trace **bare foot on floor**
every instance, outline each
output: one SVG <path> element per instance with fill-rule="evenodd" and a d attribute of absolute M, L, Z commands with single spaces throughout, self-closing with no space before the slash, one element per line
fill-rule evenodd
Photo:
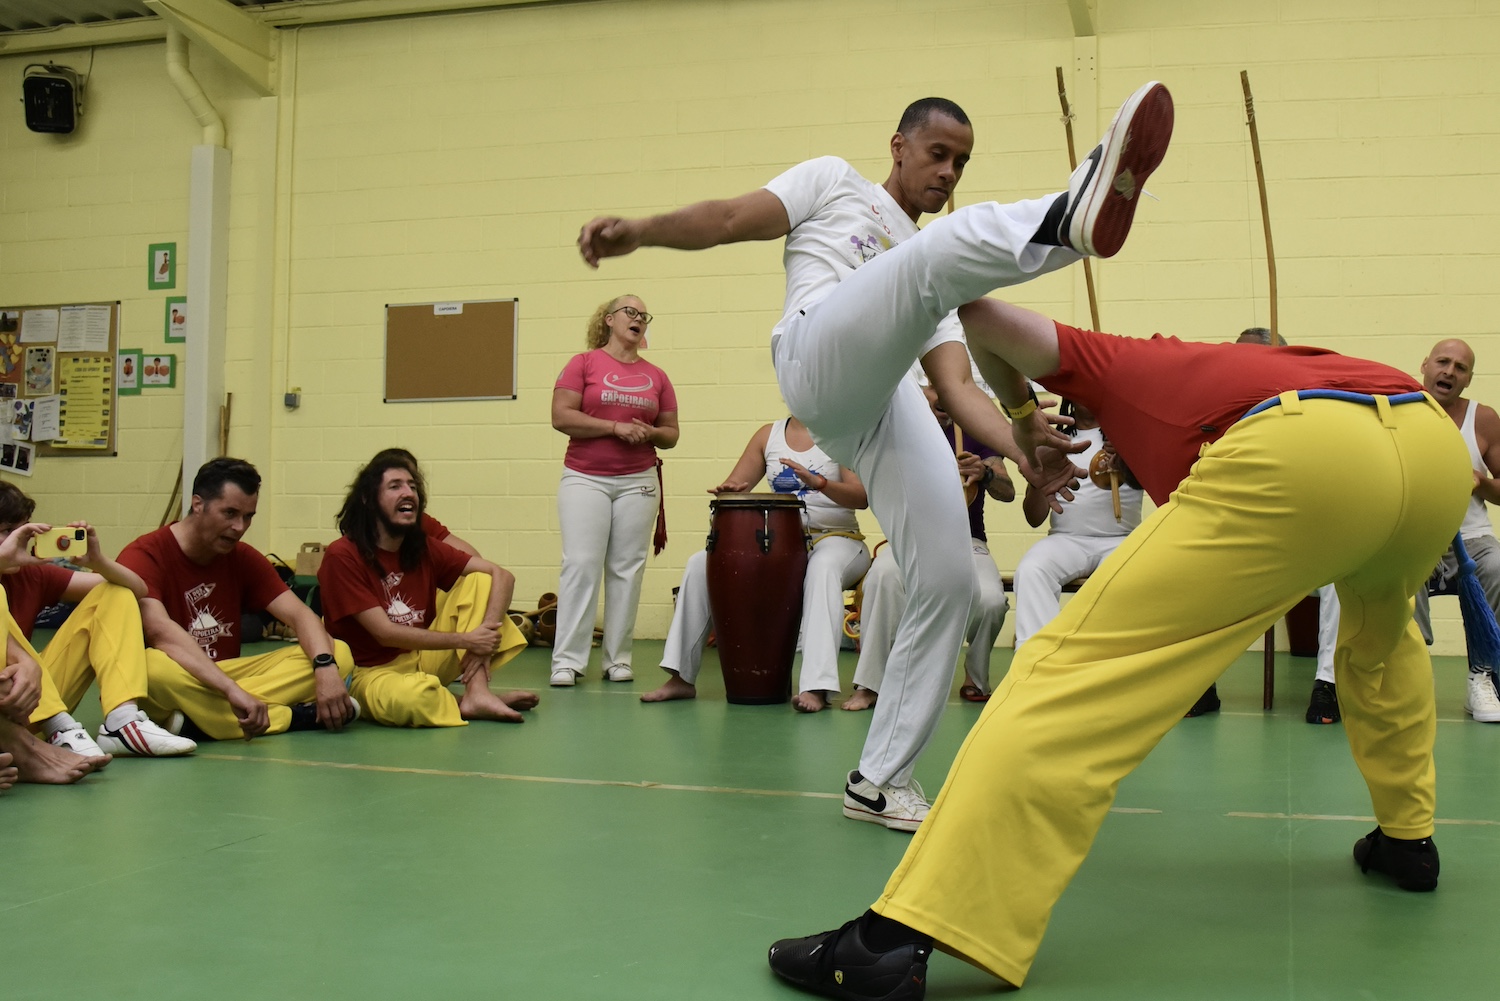
<path fill-rule="evenodd" d="M 640 701 L 648 703 L 690 699 L 696 698 L 696 686 L 683 680 L 679 675 L 669 672 L 667 681 L 657 689 L 645 693 L 640 696 Z"/>
<path fill-rule="evenodd" d="M 870 709 L 875 705 L 878 697 L 876 692 L 862 687 L 856 686 L 851 696 L 842 702 L 841 709 L 848 711 L 861 711 Z"/>
<path fill-rule="evenodd" d="M 524 723 L 524 717 L 509 705 L 499 696 L 487 689 L 480 691 L 466 691 L 459 699 L 459 707 L 464 720 L 487 720 L 512 723 Z"/>
<path fill-rule="evenodd" d="M 10 748 L 18 773 L 18 781 L 41 784 L 73 784 L 94 771 L 100 770 L 113 759 L 109 756 L 83 756 L 40 740 L 28 732 L 21 731 L 25 736 L 12 742 Z"/>
<path fill-rule="evenodd" d="M 9 790 L 20 780 L 18 770 L 14 765 L 12 755 L 6 752 L 0 752 L 0 791 Z"/>
<path fill-rule="evenodd" d="M 797 712 L 806 714 L 817 713 L 827 708 L 828 702 L 824 693 L 820 691 L 805 691 L 797 694 L 792 700 L 793 707 Z"/>
<path fill-rule="evenodd" d="M 528 710 L 536 707 L 539 703 L 539 696 L 534 692 L 523 690 L 517 690 L 502 694 L 498 697 L 511 708 L 517 710 Z"/>

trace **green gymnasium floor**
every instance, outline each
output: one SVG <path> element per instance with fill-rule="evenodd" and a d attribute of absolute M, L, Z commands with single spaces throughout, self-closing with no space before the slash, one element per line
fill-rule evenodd
<path fill-rule="evenodd" d="M 643 707 L 634 696 L 659 682 L 653 667 L 631 685 L 607 685 L 593 676 L 570 691 L 545 688 L 547 650 L 528 650 L 500 678 L 544 693 L 525 726 L 485 724 L 445 731 L 391 731 L 360 722 L 345 734 L 297 733 L 246 743 L 205 744 L 192 759 L 120 760 L 76 788 L 21 786 L 0 798 L 0 999 L 131 999 L 787 999 L 801 996 L 774 981 L 763 958 L 771 939 L 830 928 L 869 904 L 904 848 L 906 836 L 840 817 L 841 774 L 855 763 L 869 715 L 726 705 L 711 665 L 699 701 Z M 1303 723 L 1312 661 L 1280 658 L 1278 710 L 1261 713 L 1259 655 L 1244 655 L 1220 683 L 1225 712 L 1180 724 L 1124 786 L 1092 854 L 1059 906 L 1023 996 L 1038 1001 L 1204 999 L 1481 999 L 1500 991 L 1497 949 L 1500 729 L 1465 719 L 1460 660 L 1438 660 L 1441 886 L 1434 895 L 1407 894 L 1356 869 L 1349 848 L 1371 825 L 1368 800 L 1338 728 Z M 917 775 L 934 795 L 957 745 L 979 709 L 954 700 Z M 932 963 L 929 998 L 992 997 L 993 980 L 941 954 Z M 636 662 L 654 665 L 661 644 L 639 642 Z M 79 718 L 98 724 L 98 702 L 91 694 Z M 1010 652 L 995 652 L 995 674 L 1002 674 Z"/>

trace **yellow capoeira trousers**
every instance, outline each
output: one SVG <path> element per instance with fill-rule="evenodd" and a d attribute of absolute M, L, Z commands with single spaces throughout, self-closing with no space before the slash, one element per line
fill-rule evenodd
<path fill-rule="evenodd" d="M 1433 834 L 1435 706 L 1430 659 L 1412 619 L 1411 598 L 1453 538 L 1474 483 L 1465 447 L 1451 420 L 1431 401 L 1380 408 L 1336 401 L 1286 399 L 1283 405 L 1239 422 L 1203 453 L 1175 494 L 1107 559 L 1065 610 L 1018 651 L 1007 676 L 962 746 L 940 795 L 873 910 L 932 935 L 939 946 L 1019 987 L 1028 972 L 1054 905 L 1081 863 L 1115 796 L 1117 785 L 1180 719 L 1194 701 L 1248 645 L 1312 589 L 1334 581 L 1343 610 L 1334 669 L 1345 730 L 1385 833 L 1411 840 Z"/>
<path fill-rule="evenodd" d="M 268 653 L 219 661 L 216 666 L 251 696 L 267 705 L 269 718 L 267 735 L 285 732 L 291 724 L 291 706 L 316 700 L 316 683 L 311 660 L 299 646 L 293 645 Z M 160 721 L 177 709 L 193 721 L 202 731 L 217 740 L 241 739 L 244 735 L 229 703 L 220 692 L 204 685 L 162 651 L 153 648 L 146 651 L 149 701 L 140 706 L 154 720 Z M 341 678 L 347 679 L 353 669 L 352 655 L 344 642 L 334 641 L 334 653 Z"/>
<path fill-rule="evenodd" d="M 366 717 L 384 725 L 415 727 L 466 726 L 455 697 L 446 687 L 460 677 L 462 650 L 407 650 L 385 665 L 355 668 L 350 688 L 351 695 L 360 702 Z M 481 625 L 491 590 L 491 576 L 485 573 L 471 573 L 461 577 L 451 592 L 438 594 L 436 613 L 429 629 L 436 632 L 462 633 Z M 490 663 L 494 669 L 512 660 L 527 644 L 525 638 L 508 618 L 501 619 L 500 645 Z"/>
<path fill-rule="evenodd" d="M 147 665 L 140 612 L 135 594 L 120 586 L 103 582 L 90 590 L 39 654 L 22 634 L 11 616 L 6 616 L 10 635 L 22 644 L 42 668 L 42 698 L 30 721 L 35 724 L 57 714 L 74 711 L 97 675 L 101 705 L 106 713 L 125 702 L 143 699 L 147 694 Z"/>

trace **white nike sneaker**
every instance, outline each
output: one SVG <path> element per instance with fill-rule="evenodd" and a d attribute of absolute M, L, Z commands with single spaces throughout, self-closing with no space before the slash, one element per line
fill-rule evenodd
<path fill-rule="evenodd" d="M 1058 233 L 1063 244 L 1084 255 L 1106 258 L 1118 253 L 1126 240 L 1145 182 L 1163 159 L 1173 131 L 1174 105 L 1166 86 L 1153 81 L 1136 90 L 1119 110 L 1100 143 L 1079 165 L 1070 179 L 1067 208 Z"/>
<path fill-rule="evenodd" d="M 1493 723 L 1500 722 L 1500 701 L 1493 676 L 1487 671 L 1470 672 L 1468 680 L 1468 692 L 1464 709 L 1477 722 Z"/>
<path fill-rule="evenodd" d="M 907 786 L 881 786 L 867 780 L 857 770 L 849 773 L 844 796 L 843 813 L 847 818 L 879 824 L 896 831 L 915 832 L 929 812 L 930 806 L 920 786 L 914 780 Z"/>
<path fill-rule="evenodd" d="M 104 755 L 106 752 L 90 736 L 87 730 L 80 726 L 57 731 L 48 735 L 47 740 L 49 744 L 61 747 L 87 757 Z"/>
<path fill-rule="evenodd" d="M 106 753 L 115 755 L 142 756 L 179 756 L 189 754 L 196 750 L 197 746 L 193 740 L 172 733 L 150 720 L 144 712 L 138 711 L 134 719 L 117 729 L 111 730 L 101 724 L 98 734 L 98 745 Z"/>

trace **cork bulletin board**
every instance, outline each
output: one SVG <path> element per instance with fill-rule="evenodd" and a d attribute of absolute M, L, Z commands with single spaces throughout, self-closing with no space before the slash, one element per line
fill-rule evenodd
<path fill-rule="evenodd" d="M 385 402 L 415 402 L 516 399 L 518 299 L 386 305 Z"/>
<path fill-rule="evenodd" d="M 106 302 L 0 306 L 0 407 L 7 409 L 1 435 L 6 443 L 30 441 L 37 456 L 111 456 L 116 454 L 115 377 L 120 321 L 120 302 Z M 0 457 L 0 468 L 13 468 Z M 30 474 L 17 466 L 14 471 Z"/>

